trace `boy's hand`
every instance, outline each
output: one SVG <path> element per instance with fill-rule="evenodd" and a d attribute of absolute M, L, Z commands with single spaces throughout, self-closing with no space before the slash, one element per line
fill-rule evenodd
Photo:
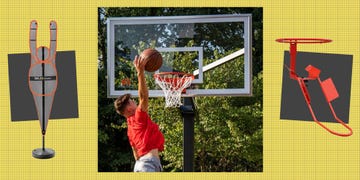
<path fill-rule="evenodd" d="M 134 61 L 134 65 L 138 73 L 139 72 L 144 72 L 145 66 L 148 61 L 148 60 L 143 59 L 143 57 L 141 56 L 137 56 L 136 54 Z"/>

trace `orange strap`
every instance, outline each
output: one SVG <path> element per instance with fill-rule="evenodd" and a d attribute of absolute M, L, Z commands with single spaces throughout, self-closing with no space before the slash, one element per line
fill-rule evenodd
<path fill-rule="evenodd" d="M 312 116 L 314 121 L 323 128 L 329 132 L 335 135 L 344 137 L 351 136 L 353 133 L 352 129 L 347 125 L 339 118 L 337 116 L 335 112 L 331 103 L 332 99 L 327 98 L 332 94 L 336 94 L 334 93 L 325 93 L 328 92 L 323 89 L 323 92 L 326 98 L 330 109 L 333 115 L 337 122 L 338 122 L 347 129 L 350 131 L 347 133 L 340 133 L 332 130 L 325 126 L 324 124 L 317 120 L 316 116 L 312 108 L 311 103 L 310 97 L 306 87 L 304 84 L 303 78 L 298 77 L 298 82 L 308 106 L 310 112 Z M 322 85 L 321 83 L 322 83 L 319 78 L 317 78 L 318 82 Z M 332 89 L 328 89 L 333 92 L 334 90 Z"/>

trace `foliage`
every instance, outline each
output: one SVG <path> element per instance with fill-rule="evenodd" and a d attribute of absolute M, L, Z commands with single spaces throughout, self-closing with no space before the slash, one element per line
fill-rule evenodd
<path fill-rule="evenodd" d="M 99 109 L 98 113 L 99 121 L 98 139 L 99 159 L 98 171 L 132 171 L 135 162 L 133 157 L 126 133 L 126 119 L 117 115 L 113 107 L 113 99 L 107 98 L 106 79 L 106 17 L 115 16 L 145 16 L 203 14 L 253 13 L 254 42 L 253 44 L 253 97 L 200 97 L 195 99 L 197 114 L 195 122 L 195 153 L 194 170 L 203 172 L 242 171 L 258 172 L 262 170 L 262 161 L 263 157 L 262 146 L 262 111 L 263 107 L 262 68 L 262 8 L 256 8 L 99 8 L 99 66 L 98 71 L 99 101 Z M 165 150 L 161 155 L 162 163 L 166 171 L 182 171 L 182 157 L 183 127 L 181 114 L 177 108 L 164 108 L 164 98 L 151 98 L 149 102 L 149 113 L 153 120 L 158 124 L 166 139 Z M 223 67 L 208 72 L 204 78 L 205 82 L 221 83 L 224 88 L 230 87 L 232 83 L 239 84 L 242 77 L 237 78 L 232 74 L 235 70 L 243 67 L 243 61 L 239 60 L 222 65 Z M 117 65 L 115 71 L 118 76 L 129 76 L 125 73 L 134 73 L 133 65 L 123 61 L 120 55 L 116 60 Z M 206 52 L 215 57 L 220 53 L 219 48 Z M 192 59 L 188 54 L 178 54 L 181 58 Z M 193 41 L 189 42 L 182 42 L 190 46 L 198 42 Z M 225 54 L 229 54 L 234 50 L 225 48 Z M 140 41 L 136 49 L 141 49 L 142 45 Z M 232 42 L 223 42 L 224 46 Z M 208 87 L 216 84 L 207 83 Z M 214 39 L 210 34 L 208 40 Z M 137 80 L 131 80 L 136 85 Z M 211 59 L 204 59 L 205 63 Z M 119 85 L 122 82 L 115 82 Z M 182 65 L 185 69 L 187 65 Z"/>

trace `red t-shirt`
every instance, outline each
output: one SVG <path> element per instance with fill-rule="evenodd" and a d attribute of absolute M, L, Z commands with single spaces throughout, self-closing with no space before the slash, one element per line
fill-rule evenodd
<path fill-rule="evenodd" d="M 163 151 L 164 149 L 164 137 L 162 133 L 161 133 L 157 124 L 152 121 L 147 113 L 141 110 L 141 108 L 137 108 L 135 113 L 134 115 L 127 118 L 128 131 L 127 132 L 130 144 L 130 145 L 134 147 L 137 151 L 138 156 L 140 157 L 146 154 L 153 149 L 158 149 L 159 151 Z"/>

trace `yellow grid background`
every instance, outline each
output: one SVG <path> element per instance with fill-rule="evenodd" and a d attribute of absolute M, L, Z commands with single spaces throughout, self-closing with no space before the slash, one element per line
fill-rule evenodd
<path fill-rule="evenodd" d="M 39 0 L 28 1 L 18 0 L 5 1 L 1 0 L 0 5 L 0 143 L 0 179 L 119 179 L 123 178 L 140 179 L 148 178 L 165 179 L 282 179 L 360 179 L 360 148 L 359 130 L 360 112 L 359 79 L 360 71 L 359 55 L 360 49 L 360 26 L 359 1 L 349 0 L 336 1 L 332 0 L 273 0 L 269 1 L 261 0 L 231 1 L 203 0 L 166 1 L 156 0 L 152 1 L 98 0 L 66 0 L 55 2 Z M 97 7 L 117 7 L 204 7 L 263 7 L 264 47 L 264 142 L 264 165 L 263 172 L 255 173 L 168 173 L 146 174 L 122 173 L 97 173 L 97 48 Z M 29 24 L 32 19 L 38 20 L 38 45 L 48 45 L 49 41 L 48 23 L 52 20 L 56 20 L 58 24 L 58 51 L 76 50 L 76 57 L 79 109 L 79 118 L 50 121 L 47 136 L 47 147 L 53 148 L 56 152 L 55 158 L 47 160 L 38 160 L 31 157 L 31 150 L 41 146 L 41 137 L 39 123 L 35 121 L 14 123 L 10 121 L 10 106 L 7 58 L 8 54 L 29 52 L 28 42 Z M 297 48 L 302 51 L 353 55 L 353 67 L 349 126 L 353 127 L 354 133 L 351 137 L 343 138 L 332 135 L 314 123 L 299 121 L 287 121 L 279 120 L 280 106 L 283 52 L 289 49 L 288 44 L 276 43 L 275 39 L 284 37 L 312 37 L 333 39 L 333 42 L 320 45 L 301 45 Z M 339 125 L 331 123 L 327 125 L 337 130 L 342 131 Z"/>

